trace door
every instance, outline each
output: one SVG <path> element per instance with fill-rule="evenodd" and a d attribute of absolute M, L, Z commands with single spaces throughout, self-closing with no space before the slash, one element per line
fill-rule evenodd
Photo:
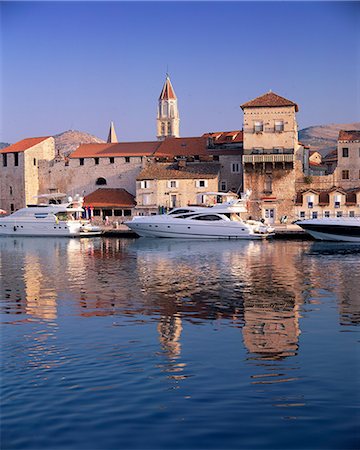
<path fill-rule="evenodd" d="M 170 206 L 171 208 L 175 208 L 177 205 L 177 196 L 172 194 L 170 197 Z"/>
<path fill-rule="evenodd" d="M 273 208 L 267 208 L 263 210 L 263 217 L 267 223 L 272 224 L 275 222 L 275 209 Z"/>

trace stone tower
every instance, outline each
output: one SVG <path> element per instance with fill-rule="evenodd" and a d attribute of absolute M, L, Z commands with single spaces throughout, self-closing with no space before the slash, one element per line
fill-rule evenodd
<path fill-rule="evenodd" d="M 177 101 L 177 99 L 168 74 L 167 73 L 165 82 L 158 100 L 157 131 L 157 139 L 162 140 L 168 137 L 179 137 L 179 121 L 180 123 Z"/>

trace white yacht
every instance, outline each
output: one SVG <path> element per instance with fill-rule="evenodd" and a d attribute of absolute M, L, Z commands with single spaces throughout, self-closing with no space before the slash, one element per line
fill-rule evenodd
<path fill-rule="evenodd" d="M 350 217 L 341 217 L 337 218 L 325 218 L 302 220 L 295 222 L 316 240 L 338 241 L 353 242 L 360 242 L 360 218 Z"/>
<path fill-rule="evenodd" d="M 211 206 L 195 206 L 181 207 L 173 209 L 167 214 L 147 216 L 136 216 L 132 220 L 124 223 L 139 236 L 148 237 L 171 238 L 202 239 L 263 239 L 274 235 L 274 229 L 258 221 L 252 220 L 242 220 L 241 213 L 247 212 L 246 203 L 248 199 L 245 195 L 243 198 L 232 200 L 222 203 L 217 203 Z M 216 193 L 212 193 L 213 195 L 220 196 L 225 194 Z"/>
<path fill-rule="evenodd" d="M 66 194 L 45 194 L 37 197 L 47 199 L 54 203 L 45 203 L 30 205 L 15 212 L 8 216 L 0 218 L 0 235 L 11 236 L 66 236 L 70 237 L 81 236 L 90 236 L 102 234 L 101 228 L 91 225 L 90 221 L 81 219 L 82 207 L 83 198 L 77 195 L 73 200 L 70 196 L 67 203 L 55 203 Z"/>

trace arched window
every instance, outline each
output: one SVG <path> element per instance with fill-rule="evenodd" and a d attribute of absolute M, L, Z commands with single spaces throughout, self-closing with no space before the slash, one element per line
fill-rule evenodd
<path fill-rule="evenodd" d="M 107 183 L 106 179 L 101 177 L 96 180 L 96 185 L 106 185 Z"/>

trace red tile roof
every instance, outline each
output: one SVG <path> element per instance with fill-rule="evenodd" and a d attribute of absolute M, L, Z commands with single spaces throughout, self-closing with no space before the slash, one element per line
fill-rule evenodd
<path fill-rule="evenodd" d="M 277 107 L 294 106 L 297 113 L 298 109 L 298 105 L 291 101 L 272 92 L 269 92 L 265 94 L 243 104 L 241 106 L 242 109 L 246 108 L 257 107 Z"/>
<path fill-rule="evenodd" d="M 217 144 L 237 143 L 242 142 L 243 142 L 243 131 L 239 130 L 234 130 L 236 131 L 229 131 L 215 132 L 207 133 L 203 134 L 204 137 L 209 138 L 213 138 L 215 146 Z"/>
<path fill-rule="evenodd" d="M 189 156 L 199 155 L 208 155 L 207 148 L 207 139 L 203 137 L 172 138 L 170 137 L 162 141 L 160 147 L 155 151 L 154 156 L 161 157 Z"/>
<path fill-rule="evenodd" d="M 359 141 L 360 139 L 360 130 L 340 130 L 338 139 L 339 141 L 343 140 L 348 141 Z"/>
<path fill-rule="evenodd" d="M 160 95 L 159 100 L 177 99 L 169 77 L 168 75 L 167 77 Z"/>
<path fill-rule="evenodd" d="M 81 144 L 70 156 L 70 158 L 81 158 L 104 157 L 144 156 L 148 156 L 152 155 L 162 142 L 150 141 L 148 142 L 139 142 L 117 143 L 97 143 Z"/>
<path fill-rule="evenodd" d="M 124 189 L 100 188 L 84 197 L 84 206 L 101 207 L 109 207 L 130 208 L 136 206 L 135 197 Z"/>
<path fill-rule="evenodd" d="M 1 150 L 0 149 L 0 154 L 3 153 L 14 153 L 23 152 L 40 143 L 50 138 L 50 136 L 45 136 L 47 137 L 43 137 L 27 138 L 22 140 L 5 148 Z"/>
<path fill-rule="evenodd" d="M 183 167 L 179 166 L 178 163 L 168 164 L 155 163 L 149 165 L 141 171 L 136 180 L 142 180 L 163 179 L 167 180 L 174 179 L 209 179 L 216 178 L 220 170 L 220 164 L 214 163 L 197 163 L 187 164 Z"/>

